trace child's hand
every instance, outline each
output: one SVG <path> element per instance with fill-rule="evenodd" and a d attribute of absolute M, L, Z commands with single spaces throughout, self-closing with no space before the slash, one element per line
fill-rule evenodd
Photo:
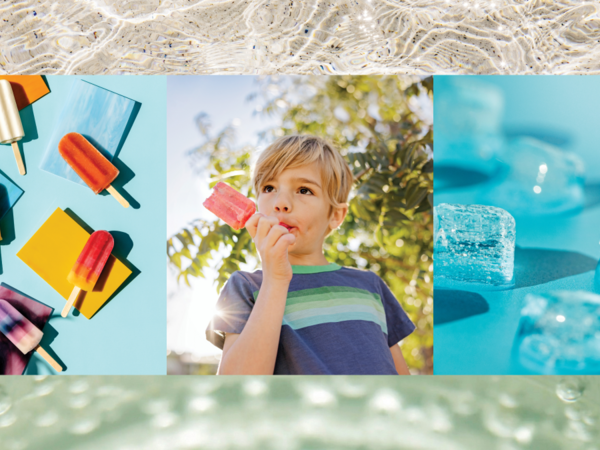
<path fill-rule="evenodd" d="M 292 276 L 292 268 L 288 258 L 288 249 L 295 241 L 295 236 L 289 232 L 287 228 L 279 225 L 279 220 L 274 217 L 269 217 L 257 212 L 250 218 L 246 224 L 246 228 L 253 239 L 261 260 L 264 274 L 265 280 L 284 281 L 290 283 Z"/>

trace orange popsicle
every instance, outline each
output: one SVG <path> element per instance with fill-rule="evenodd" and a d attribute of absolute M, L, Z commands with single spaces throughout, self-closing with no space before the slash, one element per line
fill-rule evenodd
<path fill-rule="evenodd" d="M 58 145 L 59 153 L 71 167 L 83 180 L 92 190 L 96 195 L 105 189 L 125 207 L 130 205 L 111 185 L 119 173 L 118 169 L 88 141 L 80 134 L 73 132 L 65 135 L 60 141 Z"/>
<path fill-rule="evenodd" d="M 106 231 L 100 230 L 93 233 L 88 240 L 73 267 L 68 275 L 67 280 L 75 286 L 61 314 L 64 318 L 67 316 L 76 298 L 81 290 L 88 291 L 92 291 L 101 274 L 114 246 L 114 240 L 111 234 Z"/>

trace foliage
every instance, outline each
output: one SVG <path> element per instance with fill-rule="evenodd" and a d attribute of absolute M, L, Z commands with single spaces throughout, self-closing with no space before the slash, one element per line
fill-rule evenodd
<path fill-rule="evenodd" d="M 311 134 L 325 137 L 335 142 L 353 170 L 355 183 L 351 196 L 349 213 L 342 227 L 327 238 L 324 250 L 328 260 L 339 264 L 372 270 L 384 279 L 417 326 L 417 330 L 403 342 L 403 352 L 410 367 L 424 373 L 431 373 L 433 336 L 432 263 L 432 225 L 431 208 L 433 188 L 432 125 L 423 120 L 420 108 L 431 106 L 432 78 L 418 78 L 387 76 L 304 77 L 267 77 L 260 80 L 257 92 L 248 98 L 260 104 L 260 113 L 280 118 L 281 125 L 260 134 L 266 143 L 275 137 L 290 134 Z M 203 276 L 202 272 L 214 258 L 221 258 L 217 250 L 227 254 L 218 267 L 217 289 L 221 288 L 230 275 L 243 263 L 257 259 L 249 234 L 245 230 L 235 231 L 217 221 L 198 220 L 168 240 L 167 253 L 180 278 L 187 282 L 189 277 Z M 254 148 L 235 146 L 234 128 L 228 127 L 212 137 L 206 116 L 200 115 L 197 123 L 206 141 L 190 155 L 196 166 L 209 173 L 211 187 L 222 179 L 250 196 L 250 160 L 256 153 Z"/>

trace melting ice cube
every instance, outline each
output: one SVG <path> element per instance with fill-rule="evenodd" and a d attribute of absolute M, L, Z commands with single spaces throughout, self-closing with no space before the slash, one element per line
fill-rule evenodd
<path fill-rule="evenodd" d="M 482 190 L 479 200 L 483 203 L 492 204 L 507 210 L 514 215 L 536 215 L 560 213 L 583 207 L 584 201 L 584 174 L 583 163 L 578 156 L 572 153 L 562 151 L 550 145 L 532 138 L 518 138 L 511 142 L 502 152 L 501 160 L 505 163 L 502 175 L 498 177 L 498 181 L 489 189 Z"/>
<path fill-rule="evenodd" d="M 504 99 L 501 91 L 498 87 L 482 82 L 471 77 L 442 77 L 436 78 L 435 95 L 435 131 L 436 147 L 435 162 L 436 166 L 447 165 L 469 169 L 485 173 L 489 175 L 496 171 L 497 163 L 495 159 L 503 144 L 504 140 L 501 130 L 501 125 L 504 106 Z"/>
<path fill-rule="evenodd" d="M 559 291 L 543 294 L 528 294 L 525 298 L 525 305 L 522 311 L 514 349 L 517 360 L 525 368 L 540 374 L 583 374 L 600 373 L 600 296 L 589 292 L 581 291 Z"/>
<path fill-rule="evenodd" d="M 489 289 L 500 289 L 514 286 L 514 259 L 516 228 L 514 219 L 508 212 L 496 207 L 477 205 L 441 204 L 434 208 L 434 287 L 449 287 L 472 286 Z"/>

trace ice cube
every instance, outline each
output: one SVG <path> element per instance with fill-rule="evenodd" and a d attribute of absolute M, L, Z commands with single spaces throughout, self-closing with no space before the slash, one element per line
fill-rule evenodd
<path fill-rule="evenodd" d="M 496 207 L 477 205 L 441 204 L 434 208 L 434 287 L 477 287 L 487 289 L 499 289 L 514 287 L 514 256 L 516 231 L 514 218 L 506 211 Z"/>
<path fill-rule="evenodd" d="M 578 156 L 572 153 L 562 151 L 541 141 L 531 138 L 518 138 L 511 142 L 502 152 L 500 160 L 504 163 L 502 173 L 496 180 L 495 184 L 488 189 L 482 190 L 479 199 L 482 203 L 494 205 L 505 209 L 514 215 L 532 215 L 555 214 L 581 208 L 584 203 L 584 174 L 583 163 Z"/>
<path fill-rule="evenodd" d="M 489 175 L 495 172 L 498 164 L 495 158 L 503 145 L 504 139 L 501 130 L 502 117 L 504 108 L 504 100 L 502 92 L 498 87 L 479 81 L 472 77 L 443 77 L 436 77 L 434 95 L 435 108 L 434 112 L 436 149 L 435 150 L 435 163 L 436 167 L 447 165 L 478 171 Z"/>
<path fill-rule="evenodd" d="M 515 355 L 520 365 L 531 371 L 542 374 L 583 374 L 600 373 L 600 296 L 586 291 L 557 291 L 543 294 L 528 294 L 525 298 L 525 305 L 521 313 L 521 317 L 514 348 Z"/>

